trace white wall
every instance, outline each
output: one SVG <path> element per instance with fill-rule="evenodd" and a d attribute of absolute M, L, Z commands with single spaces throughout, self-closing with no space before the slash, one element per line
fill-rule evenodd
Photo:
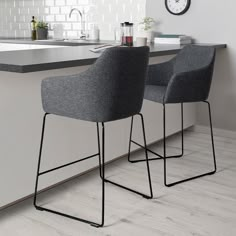
<path fill-rule="evenodd" d="M 147 0 L 146 15 L 153 17 L 159 22 L 155 30 L 165 33 L 181 33 L 190 35 L 198 41 L 196 42 L 209 43 L 225 43 L 229 46 L 227 50 L 219 50 L 217 56 L 215 72 L 209 100 L 211 101 L 212 105 L 214 127 L 236 131 L 236 44 L 235 15 L 236 2 L 233 0 L 222 1 L 208 0 L 199 0 L 193 1 L 189 10 L 184 16 L 176 16 L 169 14 L 165 8 L 164 0 Z M 199 105 L 198 110 L 198 123 L 204 125 L 208 124 L 205 110 L 202 105 Z"/>

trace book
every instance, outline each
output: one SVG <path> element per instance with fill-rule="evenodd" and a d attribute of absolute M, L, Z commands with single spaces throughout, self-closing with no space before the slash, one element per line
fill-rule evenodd
<path fill-rule="evenodd" d="M 162 34 L 157 36 L 159 37 L 157 38 L 177 38 L 186 37 L 190 37 L 185 35 L 179 34 Z"/>
<path fill-rule="evenodd" d="M 192 42 L 192 40 L 190 36 L 182 35 L 160 35 L 154 39 L 154 43 L 159 44 L 191 44 Z"/>

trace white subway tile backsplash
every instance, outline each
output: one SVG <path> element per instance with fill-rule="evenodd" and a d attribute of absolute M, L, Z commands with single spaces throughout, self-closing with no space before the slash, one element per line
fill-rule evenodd
<path fill-rule="evenodd" d="M 81 24 L 79 23 L 73 23 L 72 25 L 72 29 L 75 31 L 81 30 Z"/>
<path fill-rule="evenodd" d="M 33 7 L 35 8 L 28 8 L 29 15 L 30 13 L 32 16 L 36 16 L 39 15 L 39 8 L 37 7 Z"/>
<path fill-rule="evenodd" d="M 27 23 L 21 23 L 19 24 L 20 30 L 30 30 L 30 25 Z"/>
<path fill-rule="evenodd" d="M 18 2 L 19 6 L 20 7 L 25 7 L 24 1 L 20 1 Z M 8 4 L 7 4 L 9 8 L 11 5 L 10 1 L 11 3 L 11 1 L 10 0 Z"/>
<path fill-rule="evenodd" d="M 22 8 L 24 7 L 20 8 L 19 9 L 19 14 L 22 15 L 28 15 L 29 13 L 29 9 L 27 8 Z M 9 11 L 7 7 L 6 10 L 5 14 L 7 15 L 7 11 Z"/>
<path fill-rule="evenodd" d="M 54 6 L 54 0 L 45 0 L 45 6 Z M 42 2 L 41 0 L 40 2 Z"/>
<path fill-rule="evenodd" d="M 45 17 L 45 21 L 50 22 L 54 22 L 55 20 L 55 19 L 54 15 L 48 15 Z"/>
<path fill-rule="evenodd" d="M 102 39 L 114 39 L 114 28 L 119 26 L 120 23 L 126 21 L 132 21 L 135 25 L 135 30 L 137 30 L 137 25 L 145 15 L 145 10 L 146 0 L 0 0 L 0 37 L 30 37 L 30 22 L 33 16 L 35 16 L 37 20 L 46 20 L 52 28 L 58 24 L 62 26 L 63 33 L 63 37 L 73 38 L 74 37 L 78 37 L 81 29 L 80 18 L 77 12 L 74 12 L 69 19 L 69 13 L 71 9 L 76 7 L 85 14 L 86 24 L 86 29 L 90 29 L 90 25 L 97 24 L 101 30 L 100 35 Z M 53 36 L 52 32 L 50 31 L 49 35 Z"/>
<path fill-rule="evenodd" d="M 45 2 L 44 1 L 40 1 L 34 0 L 33 4 L 34 2 L 34 6 L 39 7 L 44 7 L 45 6 Z"/>
<path fill-rule="evenodd" d="M 66 0 L 66 4 L 67 6 L 76 5 L 77 4 L 77 0 Z"/>
<path fill-rule="evenodd" d="M 10 12 L 9 10 L 10 16 L 15 17 L 13 16 L 19 15 L 19 8 L 10 8 Z"/>
<path fill-rule="evenodd" d="M 78 0 L 78 4 L 81 5 L 89 5 L 89 0 Z"/>
<path fill-rule="evenodd" d="M 65 6 L 65 0 L 55 0 L 55 5 L 58 6 Z"/>
<path fill-rule="evenodd" d="M 49 15 L 49 11 L 50 12 L 48 7 L 45 7 L 44 10 L 44 14 Z"/>
<path fill-rule="evenodd" d="M 63 6 L 62 8 L 61 6 L 60 13 L 65 15 L 69 15 L 71 8 L 72 7 L 67 6 Z"/>
<path fill-rule="evenodd" d="M 20 25 L 17 23 L 10 23 L 9 25 L 11 30 L 19 30 L 20 29 Z"/>
<path fill-rule="evenodd" d="M 58 7 L 51 7 L 50 10 L 50 14 L 59 14 L 60 12 L 60 8 Z"/>
<path fill-rule="evenodd" d="M 16 22 L 20 22 L 18 23 L 22 22 L 26 22 L 26 17 L 23 15 L 16 15 L 16 19 L 15 17 Z"/>
<path fill-rule="evenodd" d="M 67 30 L 71 30 L 72 28 L 72 24 L 70 23 L 64 23 L 63 26 L 64 24 L 64 29 Z"/>
<path fill-rule="evenodd" d="M 34 6 L 34 1 L 30 0 L 23 0 L 25 1 L 20 1 L 20 4 L 22 2 L 24 7 L 30 7 Z"/>
<path fill-rule="evenodd" d="M 65 15 L 56 15 L 56 21 L 59 22 L 64 22 L 65 20 Z"/>
<path fill-rule="evenodd" d="M 78 36 L 78 35 L 77 31 L 66 31 L 66 37 L 69 38 L 77 38 Z"/>
<path fill-rule="evenodd" d="M 68 14 L 66 17 L 66 21 L 69 22 L 77 22 L 78 20 L 78 15 L 72 14 L 70 18 Z"/>

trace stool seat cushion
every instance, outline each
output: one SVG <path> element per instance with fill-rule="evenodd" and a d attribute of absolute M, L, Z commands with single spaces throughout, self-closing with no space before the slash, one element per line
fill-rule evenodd
<path fill-rule="evenodd" d="M 164 101 L 165 94 L 167 87 L 165 86 L 150 85 L 146 85 L 145 89 L 144 98 L 144 99 L 149 100 L 154 102 L 163 103 Z"/>

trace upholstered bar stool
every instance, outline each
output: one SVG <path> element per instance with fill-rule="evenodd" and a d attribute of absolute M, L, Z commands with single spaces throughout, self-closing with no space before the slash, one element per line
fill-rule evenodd
<path fill-rule="evenodd" d="M 153 197 L 147 150 L 146 153 L 146 162 L 148 186 L 150 193 L 146 194 L 142 193 L 130 188 L 106 179 L 105 174 L 105 123 L 113 121 L 123 119 L 136 115 L 140 116 L 142 123 L 143 136 L 144 140 L 144 144 L 146 147 L 146 142 L 143 118 L 142 114 L 139 113 L 142 107 L 149 55 L 149 47 L 131 48 L 124 48 L 118 47 L 106 50 L 88 70 L 77 75 L 69 76 L 54 77 L 43 80 L 41 88 L 42 94 L 42 102 L 45 113 L 43 121 L 41 140 L 38 165 L 34 199 L 34 205 L 38 210 L 45 211 L 87 223 L 96 227 L 102 227 L 104 224 L 105 200 L 105 181 L 127 190 L 140 195 L 148 199 Z M 96 223 L 86 219 L 79 218 L 60 212 L 46 208 L 37 205 L 38 185 L 39 176 L 88 159 L 99 156 L 100 175 L 102 182 L 102 212 L 101 223 Z M 46 118 L 49 114 L 93 122 L 96 124 L 98 143 L 98 153 L 73 162 L 46 171 L 40 172 L 40 168 Z M 100 143 L 99 124 L 102 128 L 101 149 Z"/>
<path fill-rule="evenodd" d="M 149 149 L 147 150 L 158 157 L 150 159 L 151 160 L 164 159 L 164 184 L 169 187 L 191 180 L 205 176 L 214 174 L 216 171 L 216 162 L 214 144 L 212 124 L 210 103 L 207 100 L 209 93 L 212 79 L 215 57 L 215 50 L 213 47 L 189 45 L 184 47 L 175 58 L 167 62 L 159 64 L 151 65 L 149 66 L 148 77 L 146 85 L 144 98 L 147 100 L 159 103 L 163 105 L 163 156 Z M 211 135 L 213 158 L 213 170 L 207 173 L 185 179 L 171 183 L 168 183 L 167 178 L 167 159 L 172 158 L 178 158 L 183 156 L 184 152 L 184 141 L 183 118 L 183 103 L 202 102 L 207 103 L 208 107 L 211 133 Z M 181 154 L 170 156 L 166 156 L 166 104 L 175 104 L 179 103 L 181 107 L 181 137 L 182 141 Z M 130 147 L 132 143 L 144 148 L 143 146 L 133 140 L 132 140 L 133 118 L 131 122 L 130 141 Z M 130 155 L 130 149 L 128 158 L 131 163 L 139 162 L 145 160 L 131 160 Z"/>

